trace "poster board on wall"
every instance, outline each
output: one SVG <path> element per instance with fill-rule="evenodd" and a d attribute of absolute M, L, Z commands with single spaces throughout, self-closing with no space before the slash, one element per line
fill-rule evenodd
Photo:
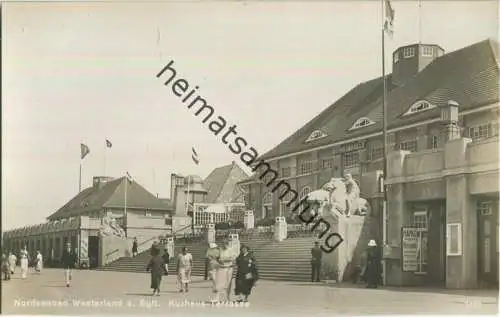
<path fill-rule="evenodd" d="M 417 272 L 419 267 L 419 240 L 420 234 L 418 228 L 408 227 L 402 227 L 401 230 L 401 235 L 402 267 L 402 272 Z"/>

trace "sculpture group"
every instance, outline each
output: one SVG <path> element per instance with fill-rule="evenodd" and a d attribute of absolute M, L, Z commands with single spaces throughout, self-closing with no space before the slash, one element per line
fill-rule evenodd
<path fill-rule="evenodd" d="M 354 216 L 364 216 L 368 214 L 370 210 L 370 206 L 367 200 L 360 197 L 360 190 L 359 186 L 349 173 L 343 178 L 331 178 L 329 182 L 323 185 L 322 188 L 308 194 L 307 199 L 308 203 L 312 206 L 313 212 L 319 214 L 319 216 L 328 216 L 326 213 L 332 214 L 338 216 L 343 216 L 347 217 Z"/>
<path fill-rule="evenodd" d="M 111 217 L 106 217 L 102 219 L 102 222 L 100 230 L 101 235 L 106 236 L 116 236 L 121 238 L 125 238 L 126 236 L 124 229 L 118 224 L 115 218 Z"/>

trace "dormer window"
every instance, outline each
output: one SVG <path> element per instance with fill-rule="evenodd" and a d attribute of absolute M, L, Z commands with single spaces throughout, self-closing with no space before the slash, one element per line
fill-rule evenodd
<path fill-rule="evenodd" d="M 369 126 L 375 124 L 375 122 L 366 117 L 362 117 L 357 120 L 356 121 L 349 130 L 354 130 Z"/>
<path fill-rule="evenodd" d="M 425 101 L 418 101 L 412 105 L 410 107 L 403 115 L 403 116 L 407 116 L 413 114 L 418 113 L 436 108 L 436 106 L 431 104 L 428 102 L 424 100 Z"/>
<path fill-rule="evenodd" d="M 327 134 L 320 130 L 316 130 L 312 132 L 305 142 L 308 142 L 322 138 L 327 136 Z"/>
<path fill-rule="evenodd" d="M 415 48 L 413 47 L 407 47 L 403 49 L 403 57 L 406 58 L 410 58 L 414 56 L 415 54 Z"/>

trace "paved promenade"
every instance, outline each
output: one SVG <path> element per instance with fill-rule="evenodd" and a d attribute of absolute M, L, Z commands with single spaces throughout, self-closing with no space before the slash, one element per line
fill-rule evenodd
<path fill-rule="evenodd" d="M 260 281 L 254 290 L 249 307 L 204 307 L 196 304 L 206 300 L 210 294 L 210 284 L 195 277 L 189 293 L 183 294 L 177 291 L 174 277 L 166 277 L 163 281 L 161 297 L 150 297 L 149 274 L 90 271 L 75 271 L 71 288 L 65 288 L 63 270 L 47 269 L 40 275 L 31 274 L 25 281 L 16 276 L 10 281 L 2 282 L 2 312 L 8 314 L 31 314 L 72 315 L 95 314 L 167 314 L 175 316 L 216 314 L 220 316 L 253 316 L 258 313 L 308 316 L 317 315 L 347 314 L 352 315 L 381 314 L 496 314 L 498 305 L 498 294 L 494 291 L 459 291 L 412 289 L 370 289 L 319 284 L 284 282 Z M 187 307 L 186 301 L 190 301 L 194 307 Z"/>

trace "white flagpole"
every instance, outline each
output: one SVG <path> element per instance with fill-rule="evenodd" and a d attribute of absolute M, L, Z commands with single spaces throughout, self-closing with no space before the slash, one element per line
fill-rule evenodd
<path fill-rule="evenodd" d="M 80 160 L 79 169 L 79 193 L 81 192 L 82 184 L 82 165 L 83 159 Z"/>
<path fill-rule="evenodd" d="M 387 87 L 385 69 L 385 37 L 386 9 L 384 5 L 386 0 L 381 0 L 382 8 L 382 68 L 383 90 L 382 101 L 383 105 L 382 109 L 383 123 L 383 149 L 384 153 L 383 168 L 383 190 L 382 221 L 383 225 L 382 230 L 382 248 L 384 248 L 386 244 L 387 236 L 387 213 L 388 215 L 387 206 L 387 190 L 385 185 L 387 177 Z M 387 278 L 386 270 L 387 266 L 384 258 L 382 262 L 383 270 L 383 282 L 386 286 Z"/>
<path fill-rule="evenodd" d="M 129 180 L 128 175 L 126 175 L 126 179 L 124 194 L 124 214 L 126 220 L 127 214 L 127 193 Z"/>

